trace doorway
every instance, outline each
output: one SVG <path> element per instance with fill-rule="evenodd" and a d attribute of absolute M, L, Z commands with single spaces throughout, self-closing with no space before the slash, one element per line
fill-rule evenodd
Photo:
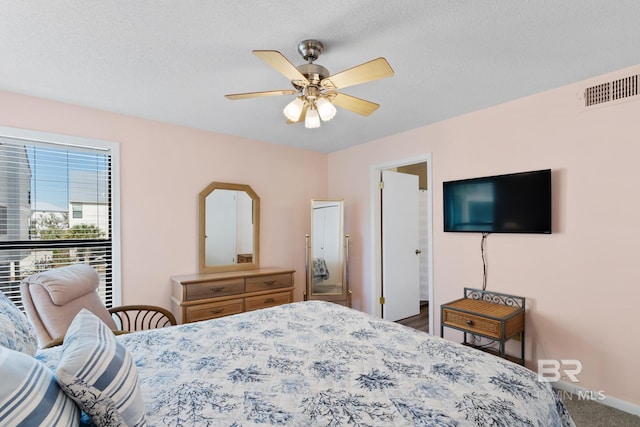
<path fill-rule="evenodd" d="M 420 247 L 423 248 L 424 261 L 420 272 L 421 280 L 426 281 L 426 291 L 421 293 L 420 300 L 425 300 L 431 302 L 428 306 L 429 332 L 433 333 L 434 308 L 433 303 L 433 230 L 432 197 L 433 192 L 432 185 L 432 164 L 431 153 L 418 157 L 371 166 L 371 212 L 372 276 L 374 287 L 371 291 L 371 312 L 378 317 L 382 317 L 382 306 L 381 299 L 383 292 L 382 256 L 384 243 L 382 237 L 382 215 L 383 217 L 379 184 L 382 171 L 389 170 L 421 176 L 420 185 L 420 200 L 421 220 L 424 231 L 424 242 L 420 242 Z"/>

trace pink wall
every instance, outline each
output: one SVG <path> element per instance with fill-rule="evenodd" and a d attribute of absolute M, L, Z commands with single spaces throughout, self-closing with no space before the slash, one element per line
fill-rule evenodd
<path fill-rule="evenodd" d="M 433 153 L 434 274 L 436 318 L 435 325 L 439 325 L 439 304 L 461 297 L 464 286 L 479 287 L 483 284 L 479 234 L 442 233 L 442 182 L 447 180 L 548 168 L 553 169 L 553 213 L 554 229 L 552 235 L 490 235 L 487 242 L 489 269 L 488 290 L 527 296 L 527 365 L 535 371 L 538 359 L 578 359 L 584 364 L 578 386 L 594 390 L 602 390 L 609 396 L 640 405 L 640 391 L 637 384 L 637 361 L 640 350 L 636 325 L 640 286 L 638 255 L 640 232 L 638 185 L 640 181 L 640 142 L 640 100 L 581 111 L 578 99 L 585 87 L 640 72 L 639 66 L 494 107 L 330 154 L 329 159 L 329 193 L 331 197 L 344 197 L 346 202 L 346 231 L 353 235 L 351 279 L 355 307 L 370 311 L 371 280 L 370 205 L 370 166 Z"/>
<path fill-rule="evenodd" d="M 244 139 L 13 94 L 0 91 L 0 125 L 40 131 L 116 141 L 120 146 L 121 174 L 122 267 L 123 303 L 146 303 L 169 307 L 170 289 L 170 276 L 197 273 L 197 194 L 212 181 L 231 182 L 249 184 L 261 198 L 261 266 L 276 266 L 296 269 L 296 300 L 302 300 L 304 285 L 304 236 L 310 228 L 309 199 L 326 197 L 327 179 L 327 158 L 326 154 Z"/>

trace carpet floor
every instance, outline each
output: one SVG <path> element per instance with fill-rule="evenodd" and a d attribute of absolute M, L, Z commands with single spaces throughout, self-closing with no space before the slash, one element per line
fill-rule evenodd
<path fill-rule="evenodd" d="M 573 419 L 577 427 L 640 427 L 640 417 L 605 405 L 593 400 L 579 399 L 574 395 L 571 397 L 562 395 L 566 407 Z"/>

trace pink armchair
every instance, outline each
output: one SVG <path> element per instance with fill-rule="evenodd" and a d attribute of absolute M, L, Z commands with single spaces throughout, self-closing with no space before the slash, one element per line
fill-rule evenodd
<path fill-rule="evenodd" d="M 98 317 L 112 330 L 116 333 L 167 326 L 176 324 L 175 317 L 166 309 L 154 306 L 126 306 L 107 309 L 102 302 L 98 294 L 99 276 L 93 267 L 83 264 L 76 264 L 34 274 L 25 278 L 20 286 L 25 312 L 35 328 L 40 348 L 61 343 L 72 320 L 82 308 L 86 308 Z"/>

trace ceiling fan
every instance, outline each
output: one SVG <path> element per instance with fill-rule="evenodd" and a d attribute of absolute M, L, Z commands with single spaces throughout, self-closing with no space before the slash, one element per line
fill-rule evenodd
<path fill-rule="evenodd" d="M 296 67 L 283 55 L 279 52 L 274 50 L 254 50 L 253 53 L 290 80 L 295 89 L 289 89 L 224 95 L 229 99 L 234 100 L 267 96 L 296 95 L 295 99 L 284 108 L 283 112 L 287 119 L 287 123 L 295 123 L 304 122 L 306 128 L 316 128 L 320 126 L 320 120 L 327 121 L 334 117 L 336 113 L 336 106 L 354 112 L 363 116 L 367 116 L 374 112 L 380 105 L 375 103 L 338 92 L 335 90 L 383 78 L 393 76 L 394 72 L 385 58 L 381 57 L 335 74 L 331 75 L 325 67 L 313 63 L 325 49 L 323 45 L 319 40 L 309 39 L 298 43 L 298 51 L 307 63 Z"/>

